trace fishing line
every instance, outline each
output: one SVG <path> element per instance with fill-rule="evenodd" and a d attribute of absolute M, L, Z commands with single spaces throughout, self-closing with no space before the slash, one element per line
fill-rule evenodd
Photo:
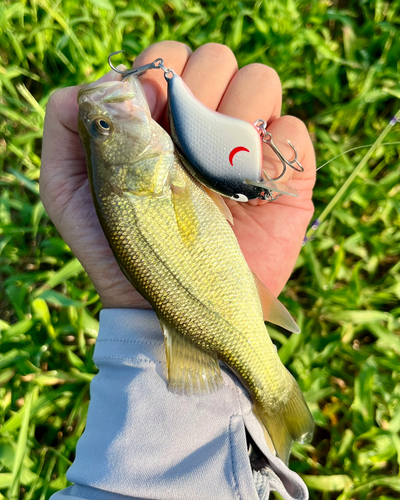
<path fill-rule="evenodd" d="M 366 154 L 345 182 L 320 215 L 312 224 L 303 241 L 303 245 L 307 243 L 318 228 L 345 193 L 348 188 L 364 166 L 365 166 L 378 147 L 382 145 L 384 139 L 396 123 L 400 122 L 400 109 L 393 117 Z M 325 163 L 319 169 L 326 165 Z M 331 162 L 336 158 L 332 158 Z M 365 145 L 360 147 L 366 147 Z M 361 148 L 359 147 L 354 149 Z"/>
<path fill-rule="evenodd" d="M 352 152 L 359 149 L 370 147 L 371 147 L 375 144 L 368 144 L 370 145 L 366 145 L 355 147 L 344 152 L 336 156 L 329 160 L 325 163 L 317 168 L 316 171 L 320 170 L 322 168 L 336 159 L 350 152 Z M 400 145 L 400 141 L 396 141 L 398 142 L 392 142 L 382 143 L 381 146 L 394 145 Z"/>

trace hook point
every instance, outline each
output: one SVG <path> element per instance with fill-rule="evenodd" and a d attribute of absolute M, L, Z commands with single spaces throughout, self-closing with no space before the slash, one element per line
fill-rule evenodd
<path fill-rule="evenodd" d="M 112 64 L 111 59 L 113 56 L 125 52 L 125 50 L 119 50 L 121 51 L 116 51 L 109 54 L 108 59 L 108 63 L 111 69 L 118 73 L 123 75 L 126 74 L 126 71 L 122 71 L 118 69 Z"/>

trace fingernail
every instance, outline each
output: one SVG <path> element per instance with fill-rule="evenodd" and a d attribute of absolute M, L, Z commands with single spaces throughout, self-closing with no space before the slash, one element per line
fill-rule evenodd
<path fill-rule="evenodd" d="M 155 113 L 157 105 L 157 100 L 156 95 L 151 85 L 145 84 L 143 86 L 152 117 Z"/>

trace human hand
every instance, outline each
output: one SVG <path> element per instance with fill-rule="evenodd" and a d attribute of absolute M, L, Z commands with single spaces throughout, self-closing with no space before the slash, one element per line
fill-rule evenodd
<path fill-rule="evenodd" d="M 234 230 L 248 264 L 275 295 L 279 294 L 290 275 L 300 250 L 305 231 L 313 213 L 312 190 L 315 180 L 315 158 L 310 138 L 304 124 L 294 117 L 280 117 L 282 96 L 279 78 L 273 69 L 260 64 L 252 64 L 238 71 L 236 59 L 230 49 L 222 45 L 206 44 L 193 53 L 186 45 L 175 42 L 160 42 L 149 47 L 135 61 L 134 66 L 138 67 L 161 57 L 166 65 L 182 76 L 196 97 L 211 109 L 251 122 L 261 118 L 268 122 L 268 129 L 284 155 L 291 159 L 293 153 L 285 140 L 290 139 L 297 149 L 299 162 L 306 168 L 304 173 L 294 172 L 291 184 L 297 188 L 299 195 L 296 199 L 285 195 L 271 203 L 259 201 L 243 203 L 226 200 L 234 218 Z M 106 308 L 150 308 L 149 304 L 128 282 L 116 262 L 99 223 L 92 200 L 86 170 L 86 157 L 78 135 L 77 122 L 78 113 L 77 98 L 79 87 L 70 87 L 54 93 L 48 104 L 44 130 L 40 187 L 42 200 L 47 211 L 61 235 L 85 268 Z M 162 72 L 149 71 L 140 78 L 145 90 L 153 118 L 168 128 L 166 112 L 167 88 Z M 264 146 L 264 161 L 280 169 L 279 160 L 268 146 Z M 109 72 L 101 81 L 119 77 Z"/>

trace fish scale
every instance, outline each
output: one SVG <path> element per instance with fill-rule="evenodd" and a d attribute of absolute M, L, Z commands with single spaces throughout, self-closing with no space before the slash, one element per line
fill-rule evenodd
<path fill-rule="evenodd" d="M 170 389 L 185 394 L 215 391 L 222 382 L 217 359 L 224 361 L 240 378 L 249 390 L 257 413 L 272 439 L 278 456 L 287 461 L 293 439 L 302 440 L 312 432 L 313 421 L 297 383 L 281 362 L 265 326 L 258 286 L 244 258 L 232 229 L 218 207 L 200 184 L 190 175 L 174 152 L 173 144 L 167 133 L 152 120 L 143 91 L 136 77 L 131 77 L 123 82 L 87 86 L 81 90 L 78 99 L 80 110 L 79 128 L 82 141 L 86 149 L 89 178 L 94 202 L 99 219 L 117 262 L 134 287 L 150 302 L 157 314 L 164 332 Z M 113 108 L 113 97 L 119 106 Z M 122 108 L 125 97 L 127 109 Z"/>

